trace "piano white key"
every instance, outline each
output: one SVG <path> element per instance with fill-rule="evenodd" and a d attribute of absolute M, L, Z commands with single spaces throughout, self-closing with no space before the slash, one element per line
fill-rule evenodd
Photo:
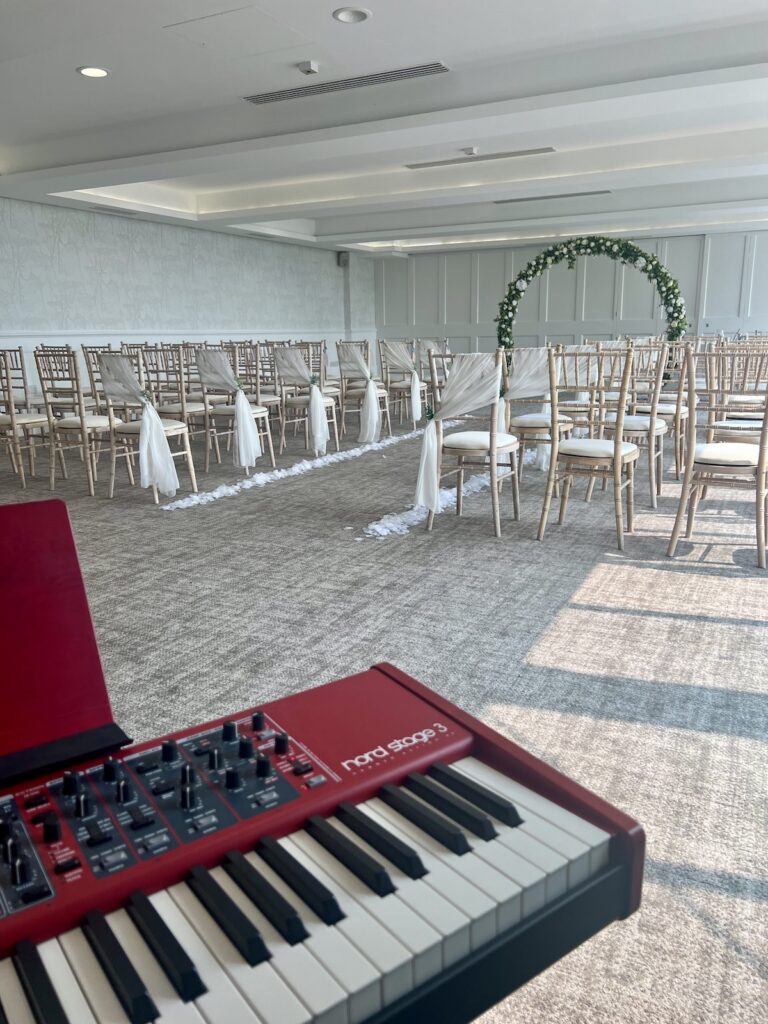
<path fill-rule="evenodd" d="M 312 1016 L 266 960 L 254 967 L 246 962 L 215 921 L 184 882 L 166 890 L 259 1018 L 265 1024 L 308 1024 Z"/>
<path fill-rule="evenodd" d="M 99 1024 L 130 1024 L 129 1019 L 110 984 L 81 929 L 74 929 L 59 936 L 58 942 L 78 982 L 88 1001 L 92 1012 Z"/>
<path fill-rule="evenodd" d="M 38 945 L 38 952 L 63 1009 L 71 1024 L 97 1024 L 96 1019 L 91 1011 L 86 998 L 57 940 L 49 940 Z"/>
<path fill-rule="evenodd" d="M 566 859 L 567 863 L 567 884 L 570 889 L 587 880 L 591 872 L 589 846 L 520 803 L 519 809 L 524 820 L 522 824 L 513 830 L 532 837 Z M 505 790 L 501 788 L 496 780 L 484 778 L 476 778 L 464 765 L 472 759 L 466 759 L 451 766 L 474 781 L 503 796 L 508 796 Z"/>
<path fill-rule="evenodd" d="M 429 873 L 416 884 L 423 884 L 435 889 L 451 903 L 469 916 L 471 923 L 471 949 L 477 949 L 494 938 L 498 931 L 498 925 L 495 903 L 481 890 L 442 862 L 433 852 L 434 846 L 427 846 L 427 836 L 423 844 L 382 813 L 387 808 L 381 801 L 374 799 L 358 806 L 360 810 L 368 814 L 375 821 L 391 831 L 393 835 L 415 848 Z"/>
<path fill-rule="evenodd" d="M 211 874 L 221 887 L 259 930 L 272 956 L 270 965 L 307 1007 L 312 1014 L 313 1024 L 347 1024 L 348 1018 L 346 992 L 328 973 L 319 961 L 315 959 L 303 942 L 290 945 L 265 916 L 258 909 L 230 876 L 221 868 L 213 868 Z"/>
<path fill-rule="evenodd" d="M 106 916 L 107 922 L 126 954 L 144 982 L 160 1014 L 158 1020 L 165 1024 L 202 1024 L 203 1019 L 193 1003 L 186 1003 L 181 1000 L 126 911 L 120 910 Z"/>
<path fill-rule="evenodd" d="M 36 1024 L 35 1020 L 12 962 L 10 958 L 0 961 L 0 1003 L 8 1020 L 9 1024 Z"/>
<path fill-rule="evenodd" d="M 413 962 L 414 982 L 418 986 L 443 970 L 442 937 L 430 924 L 416 914 L 394 893 L 381 897 L 374 893 L 327 850 L 305 831 L 292 833 L 291 839 L 319 866 L 329 874 L 338 885 L 409 950 Z"/>
<path fill-rule="evenodd" d="M 433 853 L 439 859 L 482 891 L 493 900 L 496 909 L 498 931 L 504 931 L 520 921 L 522 913 L 522 891 L 520 886 L 498 871 L 475 853 L 471 852 L 461 855 L 455 855 L 380 800 L 376 799 L 376 807 L 386 819 L 399 827 L 408 837 L 409 841 L 419 842 Z"/>
<path fill-rule="evenodd" d="M 323 884 L 333 892 L 346 916 L 336 926 L 374 965 L 382 976 L 383 1001 L 385 1006 L 412 990 L 414 983 L 411 957 L 407 949 L 367 913 L 363 908 L 356 904 L 327 873 L 316 865 L 289 836 L 278 841 Z"/>
<path fill-rule="evenodd" d="M 522 891 L 522 917 L 528 916 L 546 905 L 547 899 L 544 871 L 536 865 L 526 860 L 507 845 L 500 842 L 498 838 L 492 839 L 480 838 L 433 807 L 429 807 L 432 811 L 461 830 L 476 855 L 481 858 L 520 887 Z M 409 793 L 412 798 L 426 807 L 430 806 L 416 793 Z"/>
<path fill-rule="evenodd" d="M 438 890 L 430 887 L 430 878 L 428 874 L 419 879 L 414 879 L 372 847 L 340 820 L 334 819 L 333 824 L 344 835 L 371 856 L 377 857 L 388 872 L 397 889 L 397 896 L 416 913 L 431 924 L 442 935 L 444 967 L 450 966 L 471 952 L 471 922 L 470 917 L 442 896 Z"/>
<path fill-rule="evenodd" d="M 149 898 L 164 921 L 193 962 L 208 991 L 195 1000 L 195 1005 L 208 1024 L 219 1024 L 223 1021 L 229 1024 L 236 1022 L 246 1024 L 262 1024 L 259 1017 L 253 1012 L 208 949 L 206 945 L 166 891 L 153 894 Z"/>
<path fill-rule="evenodd" d="M 350 1024 L 359 1024 L 382 1008 L 382 993 L 381 976 L 370 961 L 363 956 L 335 926 L 327 926 L 261 858 L 252 853 L 245 857 L 298 911 L 310 936 L 303 944 L 349 995 L 348 1006 Z"/>
<path fill-rule="evenodd" d="M 483 784 L 490 783 L 501 793 L 517 803 L 540 816 L 587 845 L 590 851 L 590 870 L 595 872 L 608 865 L 610 837 L 608 833 L 576 815 L 473 758 L 467 758 L 457 763 L 456 767 L 466 767 L 468 773 Z"/>

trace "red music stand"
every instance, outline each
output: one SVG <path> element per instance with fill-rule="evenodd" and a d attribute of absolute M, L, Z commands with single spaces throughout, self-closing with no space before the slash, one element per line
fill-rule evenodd
<path fill-rule="evenodd" d="M 65 503 L 60 499 L 0 506 L 0 786 L 42 770 L 111 750 L 131 741 L 114 722 L 71 527 Z"/>

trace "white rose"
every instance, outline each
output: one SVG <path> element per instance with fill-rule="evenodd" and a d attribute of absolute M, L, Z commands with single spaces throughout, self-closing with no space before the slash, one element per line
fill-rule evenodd
<path fill-rule="evenodd" d="M 516 281 L 516 288 L 521 292 L 525 291 L 527 287 L 527 281 L 523 280 Z"/>

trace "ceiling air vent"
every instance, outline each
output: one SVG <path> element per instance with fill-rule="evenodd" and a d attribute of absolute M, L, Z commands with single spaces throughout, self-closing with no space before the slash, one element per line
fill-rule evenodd
<path fill-rule="evenodd" d="M 465 164 L 520 157 L 547 154 L 556 152 L 553 147 L 536 148 L 476 155 L 409 164 L 404 165 L 408 169 L 418 169 Z"/>
<path fill-rule="evenodd" d="M 448 68 L 439 62 L 422 65 L 327 82 L 244 97 L 247 102 L 258 105 L 346 90 L 401 81 L 448 72 Z"/>
<path fill-rule="evenodd" d="M 588 191 L 568 193 L 545 195 L 526 196 L 494 201 L 496 205 L 538 201 L 545 201 L 557 199 L 584 197 L 606 195 L 611 194 L 611 190 L 596 190 L 592 191 Z"/>

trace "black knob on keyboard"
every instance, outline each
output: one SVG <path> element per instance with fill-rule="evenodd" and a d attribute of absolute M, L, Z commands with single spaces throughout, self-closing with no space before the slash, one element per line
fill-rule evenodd
<path fill-rule="evenodd" d="M 110 758 L 105 761 L 102 767 L 102 777 L 104 782 L 113 782 L 117 780 L 119 773 L 119 763 L 114 758 Z"/>
<path fill-rule="evenodd" d="M 8 836 L 2 843 L 1 847 L 3 860 L 7 863 L 12 864 L 17 855 L 17 841 L 12 836 Z"/>
<path fill-rule="evenodd" d="M 134 795 L 133 790 L 129 783 L 124 779 L 120 779 L 117 783 L 115 794 L 116 803 L 126 803 L 132 800 Z"/>
<path fill-rule="evenodd" d="M 26 862 L 20 857 L 16 857 L 11 864 L 11 881 L 14 886 L 19 886 L 24 884 L 28 879 L 28 868 Z"/>
<path fill-rule="evenodd" d="M 178 756 L 178 752 L 176 742 L 173 740 L 167 740 L 162 743 L 161 752 L 162 761 L 167 763 L 177 760 Z"/>
<path fill-rule="evenodd" d="M 86 792 L 79 792 L 75 799 L 75 815 L 79 818 L 84 818 L 89 816 L 92 812 L 92 803 L 90 798 Z"/>
<path fill-rule="evenodd" d="M 260 754 L 256 761 L 256 776 L 262 778 L 269 776 L 272 770 L 270 759 L 267 755 Z"/>
<path fill-rule="evenodd" d="M 210 770 L 218 770 L 221 766 L 221 750 L 217 747 L 213 747 L 209 750 L 208 759 L 208 766 Z"/>
<path fill-rule="evenodd" d="M 253 757 L 254 753 L 254 747 L 253 740 L 249 737 L 242 736 L 239 741 L 238 752 L 240 758 L 245 759 Z"/>
<path fill-rule="evenodd" d="M 252 728 L 254 732 L 261 732 L 265 727 L 265 714 L 261 711 L 256 711 L 252 717 Z"/>
<path fill-rule="evenodd" d="M 78 774 L 73 772 L 65 772 L 63 777 L 62 788 L 62 793 L 66 796 L 74 796 L 80 791 L 80 779 Z"/>
<path fill-rule="evenodd" d="M 274 746 L 275 755 L 284 755 L 288 753 L 289 747 L 289 738 L 287 733 L 282 732 L 275 735 Z"/>
<path fill-rule="evenodd" d="M 180 793 L 180 803 L 183 810 L 192 810 L 196 805 L 197 799 L 194 787 L 189 785 L 182 785 Z"/>
<path fill-rule="evenodd" d="M 236 722 L 232 721 L 223 722 L 221 737 L 223 742 L 232 742 L 236 741 L 238 737 L 237 726 Z"/>
<path fill-rule="evenodd" d="M 183 785 L 188 786 L 194 785 L 196 772 L 192 765 L 186 763 L 182 765 L 181 772 L 181 781 Z"/>
<path fill-rule="evenodd" d="M 61 825 L 59 820 L 55 814 L 51 813 L 45 817 L 43 824 L 43 842 L 50 844 L 60 841 L 61 837 Z"/>
<path fill-rule="evenodd" d="M 235 789 L 239 788 L 241 783 L 240 772 L 235 768 L 228 768 L 226 772 L 225 781 L 225 785 L 227 789 Z"/>

